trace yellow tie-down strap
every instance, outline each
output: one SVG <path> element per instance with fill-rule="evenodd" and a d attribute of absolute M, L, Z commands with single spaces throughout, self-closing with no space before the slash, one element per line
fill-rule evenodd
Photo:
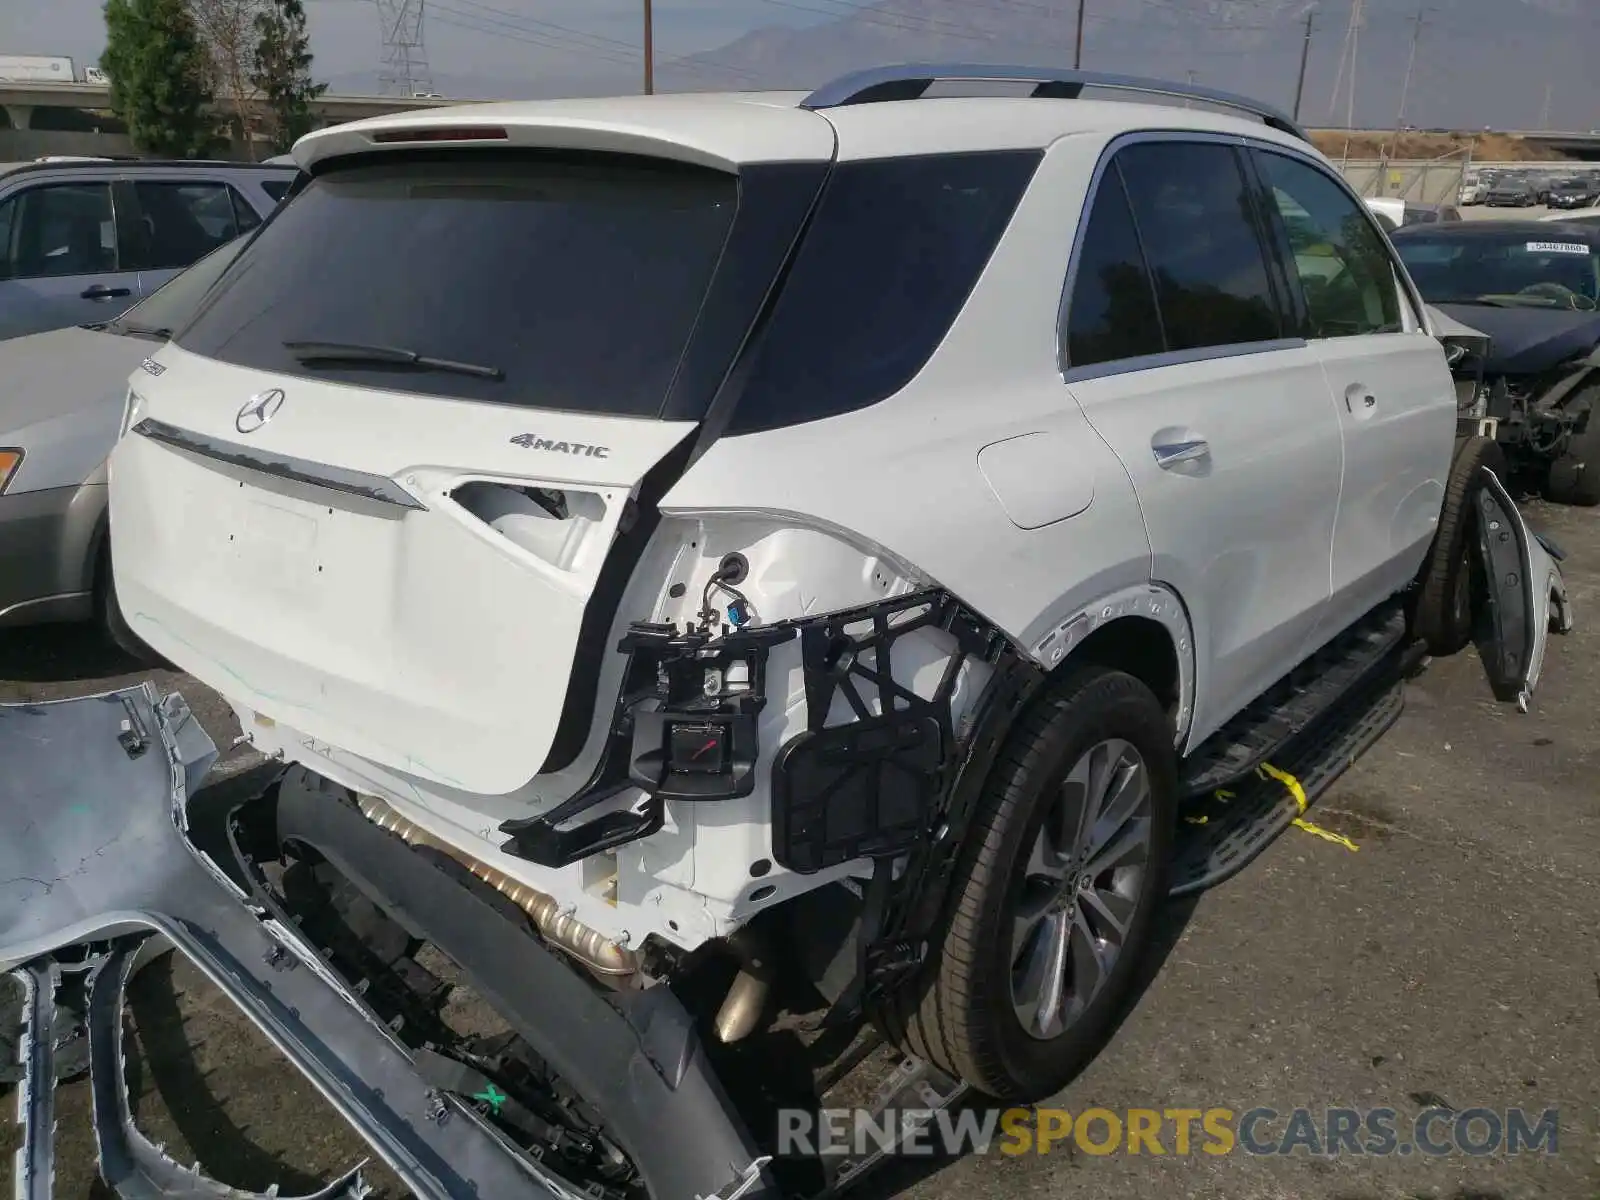
<path fill-rule="evenodd" d="M 1305 820 L 1303 815 L 1309 807 L 1309 802 L 1303 787 L 1294 776 L 1265 762 L 1256 769 L 1259 777 L 1272 779 L 1284 785 L 1295 801 L 1299 815 L 1294 819 L 1293 824 L 1302 830 L 1354 852 L 1358 851 L 1358 846 L 1348 837 L 1323 828 Z M 1217 801 L 1225 804 L 1235 798 L 1234 793 L 1226 789 L 1218 789 L 1212 795 Z M 1189 823 L 1199 825 L 1208 824 L 1208 816 L 1201 815 L 1184 818 Z"/>
<path fill-rule="evenodd" d="M 1303 787 L 1295 777 L 1267 763 L 1263 763 L 1257 770 L 1261 776 L 1271 778 L 1284 785 L 1294 798 L 1299 814 L 1292 823 L 1297 827 L 1324 840 L 1340 845 L 1353 852 L 1358 851 L 1358 846 L 1346 836 L 1327 830 L 1304 819 L 1309 803 Z"/>

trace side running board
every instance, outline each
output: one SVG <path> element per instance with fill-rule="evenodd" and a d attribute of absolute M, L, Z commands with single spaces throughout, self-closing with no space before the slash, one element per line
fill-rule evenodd
<path fill-rule="evenodd" d="M 1383 605 L 1307 659 L 1188 756 L 1182 766 L 1181 795 L 1204 796 L 1249 777 L 1260 764 L 1281 753 L 1284 746 L 1309 729 L 1384 668 L 1406 637 L 1406 616 L 1398 601 Z"/>

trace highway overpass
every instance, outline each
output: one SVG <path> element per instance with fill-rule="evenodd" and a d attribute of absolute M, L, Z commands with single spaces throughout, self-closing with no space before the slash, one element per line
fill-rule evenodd
<path fill-rule="evenodd" d="M 104 110 L 110 107 L 109 89 L 106 85 L 81 82 L 0 82 L 0 103 L 13 129 L 24 130 L 35 128 L 34 115 L 38 109 L 60 108 L 86 110 Z M 402 97 L 324 95 L 311 104 L 318 126 L 345 122 L 371 116 L 438 106 L 453 101 Z"/>

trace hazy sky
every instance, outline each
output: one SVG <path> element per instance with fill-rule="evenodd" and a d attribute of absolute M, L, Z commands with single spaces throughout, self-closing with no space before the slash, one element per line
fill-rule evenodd
<path fill-rule="evenodd" d="M 598 76 L 625 86 L 638 78 L 643 0 L 427 0 L 426 41 L 432 70 L 451 79 Z M 655 18 L 658 59 L 715 48 L 758 26 L 803 26 L 828 19 L 806 9 L 840 9 L 838 5 L 822 3 L 799 8 L 757 0 L 656 0 Z M 101 0 L 0 0 L 0 52 L 70 55 L 81 63 L 96 61 L 104 43 Z M 378 10 L 373 0 L 305 0 L 318 77 L 334 78 L 376 71 L 380 44 Z"/>
<path fill-rule="evenodd" d="M 1420 122 L 1533 128 L 1546 113 L 1555 128 L 1600 127 L 1600 0 L 1367 0 L 1357 104 L 1358 124 L 1394 120 L 1416 8 L 1421 2 L 1427 23 L 1406 112 Z M 841 42 L 878 62 L 918 56 L 918 31 L 947 37 L 936 56 L 972 55 L 984 46 L 970 35 L 980 26 L 991 35 L 1013 32 L 1048 61 L 1066 61 L 1072 0 L 902 0 L 906 13 L 937 12 L 932 18 L 862 13 L 871 0 L 655 0 L 658 67 L 666 87 L 808 86 L 836 72 L 838 52 Z M 1307 119 L 1328 119 L 1350 0 L 1090 0 L 1085 66 L 1182 78 L 1191 67 L 1199 83 L 1246 91 L 1287 107 L 1294 91 L 1302 14 L 1314 3 L 1322 16 L 1311 57 Z M 426 40 L 435 89 L 456 97 L 520 97 L 629 92 L 640 86 L 642 0 L 426 0 Z M 339 94 L 377 92 L 381 42 L 377 0 L 306 0 L 317 76 Z M 96 60 L 103 46 L 103 0 L 0 0 L 0 53 L 70 54 L 81 65 Z M 715 55 L 686 75 L 672 59 L 721 49 L 744 34 L 781 27 L 796 31 L 792 37 L 749 39 L 734 70 Z M 836 30 L 819 28 L 854 14 L 853 22 Z"/>

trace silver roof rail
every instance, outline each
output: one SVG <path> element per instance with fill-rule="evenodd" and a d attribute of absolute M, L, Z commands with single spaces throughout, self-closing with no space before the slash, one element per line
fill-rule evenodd
<path fill-rule="evenodd" d="M 1307 142 L 1311 139 L 1292 118 L 1274 107 L 1238 95 L 1208 88 L 1133 76 L 1081 71 L 1068 68 L 987 64 L 943 63 L 935 64 L 907 64 L 871 68 L 842 76 L 812 92 L 799 107 L 814 110 L 857 104 L 921 98 L 935 83 L 950 81 L 1033 84 L 1032 96 L 1076 100 L 1085 88 L 1106 89 L 1203 102 L 1234 109 L 1258 118 L 1267 126 Z"/>

